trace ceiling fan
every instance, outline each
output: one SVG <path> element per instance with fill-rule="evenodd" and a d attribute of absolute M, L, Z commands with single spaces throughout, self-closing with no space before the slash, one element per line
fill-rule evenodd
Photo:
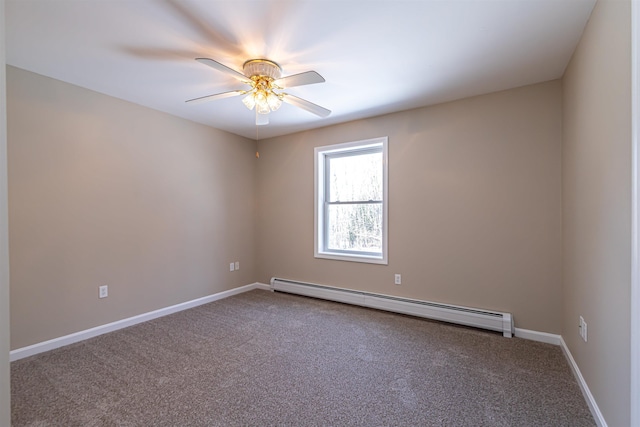
<path fill-rule="evenodd" d="M 324 78 L 315 71 L 309 71 L 284 77 L 281 77 L 282 69 L 277 63 L 266 59 L 250 59 L 243 64 L 243 74 L 210 58 L 196 58 L 197 61 L 229 75 L 250 86 L 247 90 L 240 89 L 214 94 L 187 100 L 186 103 L 200 103 L 234 96 L 247 95 L 242 100 L 245 106 L 251 110 L 255 107 L 256 111 L 256 125 L 265 125 L 269 123 L 268 118 L 269 112 L 278 110 L 283 101 L 321 117 L 327 117 L 331 111 L 306 100 L 281 91 L 287 88 L 325 82 Z"/>

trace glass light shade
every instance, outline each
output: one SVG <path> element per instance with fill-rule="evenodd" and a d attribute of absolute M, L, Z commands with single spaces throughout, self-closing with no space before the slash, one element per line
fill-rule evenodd
<path fill-rule="evenodd" d="M 255 94 L 253 93 L 249 93 L 242 101 L 246 107 L 250 110 L 252 110 L 254 107 L 256 103 L 255 98 Z"/>
<path fill-rule="evenodd" d="M 267 95 L 265 91 L 263 90 L 258 90 L 255 95 L 255 101 L 257 112 L 260 114 L 268 114 L 270 111 L 269 106 L 267 102 Z"/>
<path fill-rule="evenodd" d="M 267 97 L 267 102 L 271 110 L 272 111 L 276 111 L 281 106 L 282 102 L 277 95 L 276 95 L 272 92 L 270 92 Z"/>
<path fill-rule="evenodd" d="M 262 103 L 258 103 L 260 102 L 256 103 L 256 109 L 259 114 L 268 114 L 270 111 L 268 104 L 266 102 Z"/>
<path fill-rule="evenodd" d="M 255 94 L 255 100 L 256 104 L 259 104 L 266 103 L 266 98 L 267 98 L 266 94 L 264 90 L 258 90 Z"/>

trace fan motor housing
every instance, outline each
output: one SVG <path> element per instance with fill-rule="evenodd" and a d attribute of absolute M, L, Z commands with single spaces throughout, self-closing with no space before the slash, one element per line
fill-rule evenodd
<path fill-rule="evenodd" d="M 257 76 L 263 76 L 271 78 L 273 80 L 278 80 L 281 76 L 282 70 L 280 66 L 276 63 L 272 61 L 265 59 L 250 59 L 244 63 L 243 67 L 243 71 L 244 75 L 250 78 Z"/>

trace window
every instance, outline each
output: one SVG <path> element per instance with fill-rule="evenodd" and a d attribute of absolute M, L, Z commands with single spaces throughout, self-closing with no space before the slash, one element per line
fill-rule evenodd
<path fill-rule="evenodd" d="M 315 257 L 371 263 L 387 264 L 387 136 L 374 139 L 315 148 Z"/>

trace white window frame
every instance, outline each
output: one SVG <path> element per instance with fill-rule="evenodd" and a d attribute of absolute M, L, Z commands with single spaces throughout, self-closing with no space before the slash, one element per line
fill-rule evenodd
<path fill-rule="evenodd" d="M 314 148 L 314 185 L 315 189 L 314 222 L 314 257 L 320 258 L 347 261 L 380 264 L 388 265 L 388 136 L 364 140 L 318 147 Z M 381 253 L 373 255 L 369 253 L 364 253 L 352 251 L 337 251 L 326 248 L 325 193 L 326 183 L 325 162 L 328 155 L 364 152 L 373 148 L 381 148 L 383 166 L 382 233 L 382 243 Z"/>

